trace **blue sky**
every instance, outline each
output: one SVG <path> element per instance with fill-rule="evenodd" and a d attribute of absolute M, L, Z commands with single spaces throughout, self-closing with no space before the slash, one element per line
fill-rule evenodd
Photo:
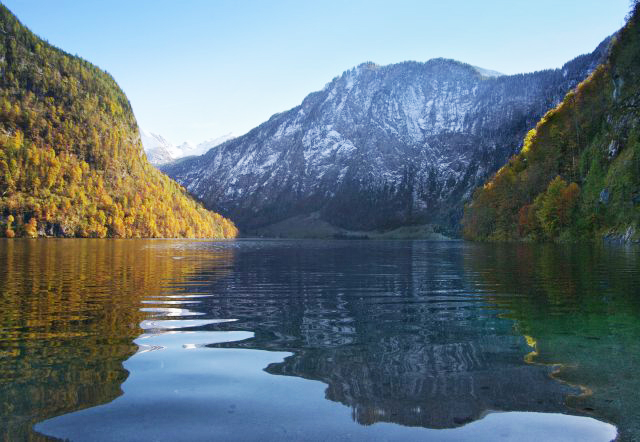
<path fill-rule="evenodd" d="M 310 92 L 320 89 L 335 76 L 365 61 L 387 64 L 410 60 L 424 61 L 437 57 L 451 58 L 509 74 L 558 67 L 575 56 L 592 51 L 600 41 L 621 27 L 629 7 L 629 0 L 483 0 L 397 0 L 389 1 L 367 0 L 340 1 L 264 0 L 111 0 L 107 1 L 47 0 L 3 0 L 4 4 L 30 29 L 56 46 L 85 58 L 111 73 L 130 99 L 140 126 L 149 131 L 161 134 L 174 143 L 185 141 L 197 142 L 231 132 L 242 134 L 277 113 L 295 106 Z"/>

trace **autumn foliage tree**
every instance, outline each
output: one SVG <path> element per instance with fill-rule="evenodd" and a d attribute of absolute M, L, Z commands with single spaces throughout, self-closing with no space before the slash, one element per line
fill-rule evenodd
<path fill-rule="evenodd" d="M 33 236 L 42 235 L 96 237 L 195 237 L 228 238 L 236 236 L 237 230 L 232 222 L 215 213 L 208 211 L 187 194 L 183 188 L 148 164 L 141 145 L 138 128 L 129 101 L 110 75 L 86 61 L 68 54 L 44 42 L 19 23 L 7 8 L 0 5 L 0 109 L 0 218 L 7 227 L 1 232 L 8 236 Z"/>
<path fill-rule="evenodd" d="M 607 61 L 596 68 L 588 78 L 571 91 L 557 107 L 549 111 L 527 135 L 520 153 L 511 158 L 483 187 L 476 190 L 470 203 L 466 206 L 463 221 L 463 232 L 467 239 L 497 241 L 526 240 L 567 240 L 592 239 L 622 232 L 636 232 L 640 238 L 640 131 L 636 122 L 640 120 L 638 61 L 640 57 L 640 6 L 634 2 L 627 24 L 614 38 Z"/>

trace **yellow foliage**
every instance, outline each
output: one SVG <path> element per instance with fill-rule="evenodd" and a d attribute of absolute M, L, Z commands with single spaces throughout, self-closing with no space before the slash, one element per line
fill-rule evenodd
<path fill-rule="evenodd" d="M 525 137 L 521 153 L 526 154 L 530 149 L 534 139 L 538 131 L 534 128 L 529 131 Z"/>
<path fill-rule="evenodd" d="M 29 222 L 25 225 L 25 232 L 27 236 L 33 238 L 37 237 L 37 221 L 35 217 L 32 217 Z"/>
<path fill-rule="evenodd" d="M 5 60 L 0 78 L 0 222 L 5 216 L 8 221 L 3 234 L 11 237 L 16 235 L 37 236 L 39 228 L 49 233 L 88 237 L 189 237 L 232 238 L 238 234 L 233 223 L 219 215 L 207 210 L 189 196 L 183 188 L 150 165 L 143 154 L 136 122 L 128 100 L 112 78 L 102 70 L 79 58 L 70 56 L 38 38 L 21 24 L 0 4 L 0 26 L 7 31 L 6 39 L 14 45 L 12 60 Z M 21 224 L 14 231 L 12 215 L 16 215 Z M 23 219 L 30 219 L 27 225 L 21 225 Z"/>

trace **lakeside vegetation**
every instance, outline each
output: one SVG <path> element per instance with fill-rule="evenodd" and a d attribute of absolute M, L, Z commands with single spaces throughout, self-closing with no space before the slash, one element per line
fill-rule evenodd
<path fill-rule="evenodd" d="M 640 131 L 636 124 L 640 116 L 640 81 L 637 61 L 640 56 L 640 7 L 636 2 L 625 27 L 614 37 L 607 62 L 601 65 L 554 109 L 549 111 L 526 137 L 521 152 L 513 157 L 481 188 L 476 191 L 470 204 L 466 206 L 463 221 L 463 232 L 467 239 L 497 241 L 527 240 L 534 241 L 573 241 L 594 239 L 607 236 L 635 240 L 640 236 Z"/>
<path fill-rule="evenodd" d="M 4 5 L 0 7 L 0 236 L 153 237 L 192 237 L 231 238 L 237 236 L 237 229 L 231 221 L 206 209 L 187 194 L 186 190 L 150 165 L 142 149 L 137 124 L 128 99 L 110 75 L 83 59 L 70 55 L 40 39 L 21 24 Z"/>

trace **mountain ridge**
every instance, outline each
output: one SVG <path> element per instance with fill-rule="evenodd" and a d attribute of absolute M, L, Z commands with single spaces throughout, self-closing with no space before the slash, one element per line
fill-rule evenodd
<path fill-rule="evenodd" d="M 363 231 L 391 229 L 405 225 L 434 224 L 440 229 L 454 231 L 462 215 L 462 202 L 512 155 L 524 135 L 547 110 L 558 102 L 599 64 L 607 50 L 608 38 L 594 52 L 576 58 L 560 68 L 509 76 L 487 77 L 469 64 L 441 58 L 422 62 L 406 62 L 385 66 L 365 62 L 335 78 L 322 89 L 311 93 L 296 107 L 274 115 L 251 131 L 200 157 L 161 168 L 183 185 L 208 207 L 233 218 L 244 232 L 255 232 L 286 219 L 317 213 L 321 219 L 340 229 Z"/>

